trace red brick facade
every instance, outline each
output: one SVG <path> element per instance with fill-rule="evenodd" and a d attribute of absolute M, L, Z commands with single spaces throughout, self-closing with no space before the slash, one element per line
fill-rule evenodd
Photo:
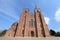
<path fill-rule="evenodd" d="M 27 37 L 49 37 L 50 36 L 49 31 L 45 22 L 44 17 L 41 12 L 39 8 L 35 8 L 34 13 L 29 13 L 29 12 L 28 8 L 25 8 L 22 13 L 20 17 L 19 23 L 16 23 L 7 31 L 5 36 L 14 36 Z M 17 26 L 17 24 L 18 24 L 18 25 Z"/>

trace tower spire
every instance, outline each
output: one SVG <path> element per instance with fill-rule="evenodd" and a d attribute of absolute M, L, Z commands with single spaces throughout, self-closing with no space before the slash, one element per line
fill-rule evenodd
<path fill-rule="evenodd" d="M 37 6 L 35 3 L 35 8 L 36 10 Z"/>

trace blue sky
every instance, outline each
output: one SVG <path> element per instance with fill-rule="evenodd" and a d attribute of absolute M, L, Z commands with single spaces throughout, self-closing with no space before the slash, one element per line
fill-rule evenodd
<path fill-rule="evenodd" d="M 30 12 L 34 12 L 35 4 L 39 9 L 40 7 L 40 9 L 42 13 L 45 17 L 46 23 L 48 24 L 48 28 L 51 29 L 55 30 L 56 31 L 60 31 L 60 0 L 0 0 L 0 30 L 9 29 L 13 23 L 18 21 L 20 17 L 20 15 L 23 9 L 24 8 L 28 7 Z"/>

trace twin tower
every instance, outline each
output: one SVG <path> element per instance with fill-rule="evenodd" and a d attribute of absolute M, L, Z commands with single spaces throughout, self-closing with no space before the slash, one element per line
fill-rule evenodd
<path fill-rule="evenodd" d="M 47 23 L 46 25 L 44 17 L 42 14 L 39 8 L 35 8 L 34 13 L 29 13 L 29 12 L 28 8 L 25 8 L 22 13 L 20 17 L 20 19 L 18 23 L 17 22 L 12 25 L 10 29 L 6 32 L 5 36 L 9 36 L 18 37 L 16 36 L 23 37 L 49 37 L 50 36 L 49 31 L 47 27 Z"/>

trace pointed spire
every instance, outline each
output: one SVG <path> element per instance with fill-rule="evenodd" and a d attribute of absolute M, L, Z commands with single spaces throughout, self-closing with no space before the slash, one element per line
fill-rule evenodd
<path fill-rule="evenodd" d="M 35 9 L 37 9 L 37 5 L 35 3 Z"/>

